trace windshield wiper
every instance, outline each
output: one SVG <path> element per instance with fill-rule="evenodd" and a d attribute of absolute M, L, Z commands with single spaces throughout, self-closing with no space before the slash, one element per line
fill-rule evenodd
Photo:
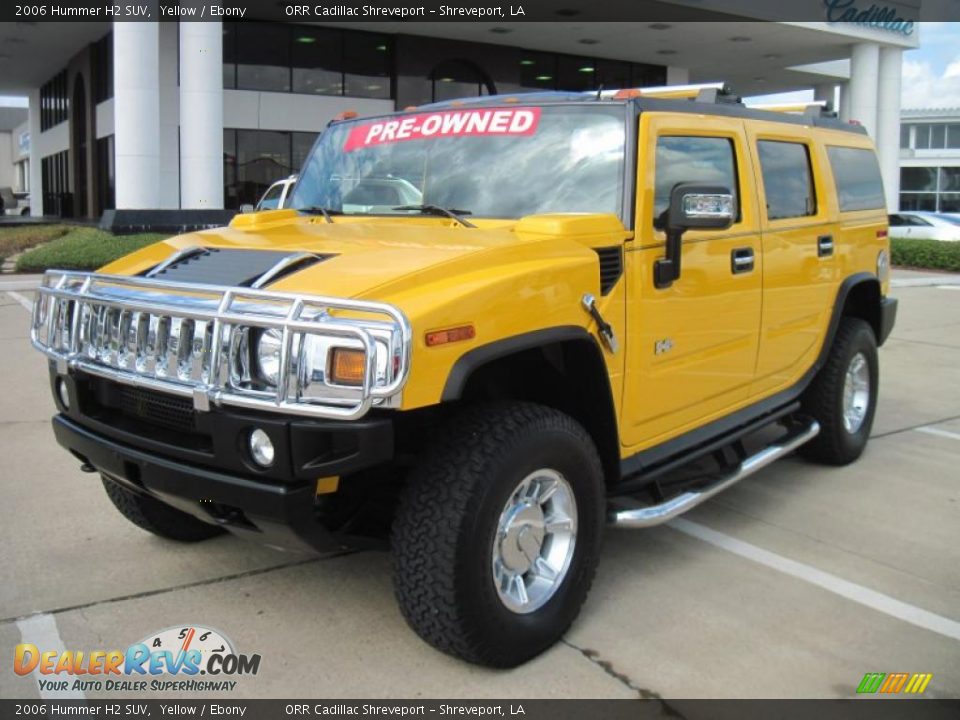
<path fill-rule="evenodd" d="M 331 216 L 336 215 L 344 215 L 343 211 L 341 210 L 326 208 L 319 206 L 311 206 L 303 208 L 297 208 L 298 211 L 308 214 L 315 215 L 322 215 L 325 219 L 327 223 L 334 223 Z"/>
<path fill-rule="evenodd" d="M 477 226 L 467 220 L 461 216 L 471 214 L 470 210 L 449 209 L 430 204 L 421 204 L 419 205 L 404 205 L 391 208 L 396 211 L 418 211 L 423 214 L 448 217 L 456 221 L 465 227 L 474 228 Z"/>

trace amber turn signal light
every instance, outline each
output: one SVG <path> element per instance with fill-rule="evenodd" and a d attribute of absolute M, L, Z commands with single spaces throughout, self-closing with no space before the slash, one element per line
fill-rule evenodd
<path fill-rule="evenodd" d="M 340 348 L 335 348 L 332 354 L 330 377 L 331 382 L 338 385 L 361 386 L 364 380 L 366 355 L 364 351 Z"/>
<path fill-rule="evenodd" d="M 425 342 L 428 347 L 432 347 L 452 342 L 472 339 L 476 336 L 475 329 L 472 325 L 467 325 L 449 329 L 429 332 L 425 335 Z"/>

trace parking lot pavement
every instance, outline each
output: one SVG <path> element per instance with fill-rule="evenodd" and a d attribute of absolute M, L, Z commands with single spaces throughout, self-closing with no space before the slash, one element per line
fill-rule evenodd
<path fill-rule="evenodd" d="M 407 629 L 393 601 L 387 555 L 369 552 L 321 560 L 281 553 L 227 537 L 192 546 L 169 544 L 130 526 L 109 504 L 95 477 L 78 472 L 77 463 L 55 445 L 47 422 L 53 410 L 43 360 L 28 348 L 26 311 L 16 299 L 0 292 L 0 340 L 5 350 L 2 377 L 6 385 L 0 408 L 0 451 L 5 461 L 0 523 L 5 530 L 0 569 L 0 697 L 39 697 L 34 678 L 14 676 L 9 663 L 15 643 L 60 641 L 69 649 L 121 648 L 163 628 L 198 623 L 222 630 L 242 652 L 262 655 L 260 674 L 240 680 L 235 697 L 852 697 L 865 672 L 933 672 L 927 697 L 960 697 L 960 353 L 960 317 L 957 291 L 932 286 L 899 288 L 900 316 L 892 337 L 881 353 L 881 398 L 871 446 L 860 462 L 845 468 L 823 468 L 792 457 L 760 472 L 669 526 L 643 531 L 610 530 L 595 586 L 581 616 L 561 644 L 518 670 L 497 672 L 470 666 L 432 651 Z M 90 692 L 89 697 L 131 695 Z"/>

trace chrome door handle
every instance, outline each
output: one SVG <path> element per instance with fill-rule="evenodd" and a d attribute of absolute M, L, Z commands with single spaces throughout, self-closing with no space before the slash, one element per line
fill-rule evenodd
<path fill-rule="evenodd" d="M 832 256 L 834 251 L 834 243 L 832 235 L 824 235 L 817 238 L 817 251 L 818 257 L 823 257 Z"/>
<path fill-rule="evenodd" d="M 751 272 L 754 268 L 754 252 L 752 248 L 748 247 L 746 248 L 737 248 L 731 251 L 731 273 L 736 274 Z"/>

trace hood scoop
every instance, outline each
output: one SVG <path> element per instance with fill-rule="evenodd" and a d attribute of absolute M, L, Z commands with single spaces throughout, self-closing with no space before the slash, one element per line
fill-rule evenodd
<path fill-rule="evenodd" d="M 162 262 L 144 273 L 145 277 L 162 280 L 220 286 L 262 288 L 288 275 L 324 261 L 335 256 L 306 253 L 292 253 L 284 251 L 245 250 L 226 248 L 207 248 L 195 246 L 178 251 Z"/>

